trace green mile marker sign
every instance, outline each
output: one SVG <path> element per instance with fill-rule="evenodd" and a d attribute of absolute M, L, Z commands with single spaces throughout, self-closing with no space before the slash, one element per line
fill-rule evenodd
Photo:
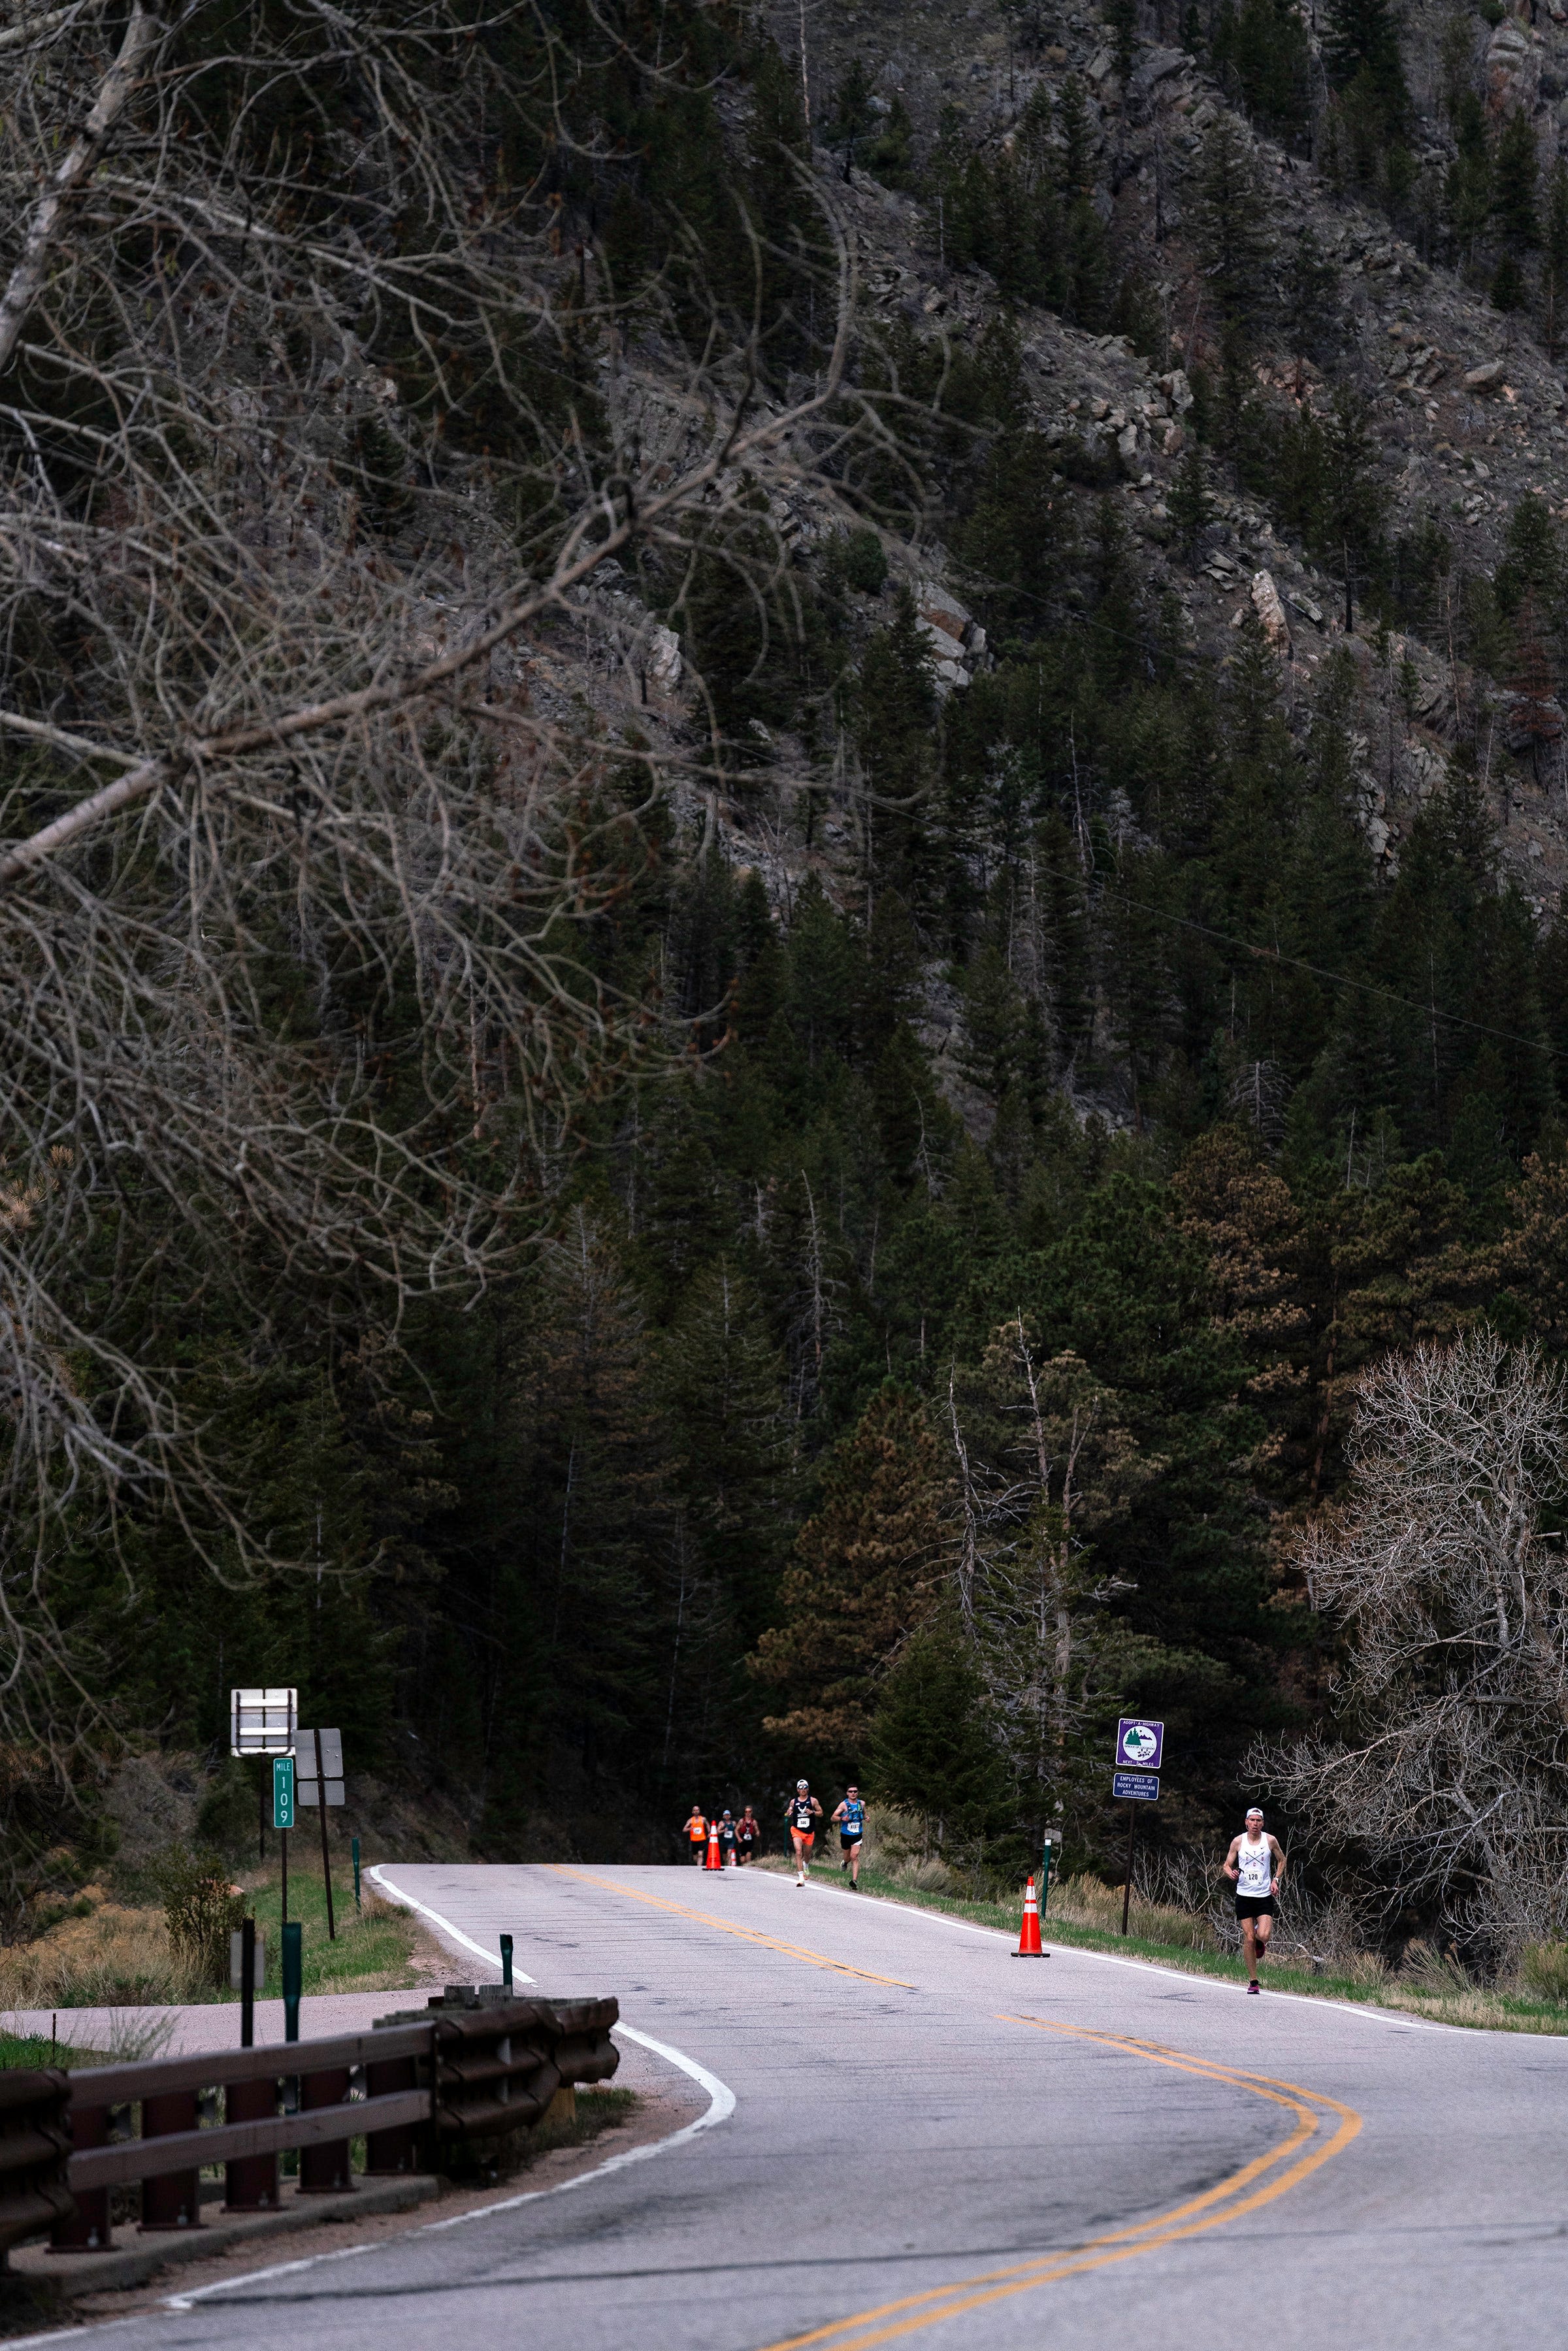
<path fill-rule="evenodd" d="M 296 1823 L 296 1794 L 295 1761 L 292 1756 L 276 1756 L 273 1760 L 273 1826 L 278 1830 L 292 1829 Z"/>

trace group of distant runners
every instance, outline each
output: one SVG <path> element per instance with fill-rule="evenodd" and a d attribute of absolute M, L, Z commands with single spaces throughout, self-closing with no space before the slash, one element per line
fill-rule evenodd
<path fill-rule="evenodd" d="M 695 1802 L 684 1828 L 694 1865 L 705 1865 L 710 1842 L 716 1836 L 721 1866 L 739 1866 L 749 1863 L 760 1848 L 762 1830 L 748 1802 L 737 1820 L 728 1808 L 712 1817 Z M 785 1810 L 784 1820 L 790 1832 L 796 1862 L 798 1887 L 806 1886 L 818 1823 L 823 1818 L 822 1806 L 801 1778 Z M 841 1868 L 849 1872 L 851 1888 L 857 1890 L 866 1810 L 857 1785 L 852 1785 L 829 1819 L 840 1828 Z"/>
<path fill-rule="evenodd" d="M 1277 1838 L 1267 1830 L 1261 1808 L 1252 1806 L 1247 1813 L 1245 1829 L 1231 1841 L 1222 1872 L 1232 1886 L 1249 1996 L 1260 1992 L 1259 1971 L 1267 1952 L 1286 1868 L 1286 1856 Z M 705 1865 L 711 1836 L 717 1835 L 721 1865 L 738 1866 L 751 1862 L 761 1844 L 761 1827 L 749 1802 L 737 1820 L 728 1808 L 712 1820 L 695 1803 L 685 1828 L 694 1863 Z M 798 1889 L 808 1884 L 818 1824 L 823 1818 L 823 1807 L 801 1778 L 785 1808 L 784 1820 L 792 1839 Z M 840 1868 L 848 1872 L 850 1887 L 857 1892 L 866 1807 L 856 1784 L 852 1784 L 828 1820 L 840 1830 Z"/>
<path fill-rule="evenodd" d="M 692 1861 L 701 1868 L 706 1863 L 710 1838 L 717 1838 L 721 1865 L 737 1866 L 750 1863 L 760 1844 L 761 1828 L 749 1803 L 737 1820 L 729 1808 L 711 1818 L 695 1802 L 684 1830 L 688 1840 Z"/>

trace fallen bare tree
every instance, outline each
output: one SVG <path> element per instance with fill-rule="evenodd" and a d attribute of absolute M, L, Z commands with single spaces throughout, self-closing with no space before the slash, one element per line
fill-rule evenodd
<path fill-rule="evenodd" d="M 1352 1856 L 1389 1912 L 1435 1909 L 1492 1938 L 1563 1933 L 1568 1920 L 1563 1848 L 1568 1814 L 1568 1572 L 1561 1540 L 1568 1399 L 1562 1374 L 1533 1346 L 1512 1349 L 1484 1329 L 1455 1343 L 1390 1359 L 1364 1379 L 1353 1434 L 1351 1483 L 1343 1503 L 1310 1529 L 1300 1549 L 1312 1604 L 1343 1625 L 1346 1655 L 1333 1689 L 1340 1733 L 1255 1753 L 1249 1763 L 1312 1828 L 1321 1843 Z"/>
<path fill-rule="evenodd" d="M 576 1106 L 669 1039 L 655 986 L 612 986 L 591 947 L 595 922 L 626 885 L 626 842 L 669 764 L 646 735 L 574 697 L 551 635 L 599 572 L 620 559 L 678 578 L 734 517 L 750 547 L 770 500 L 825 479 L 870 413 L 846 396 L 850 258 L 826 214 L 793 230 L 733 194 L 749 306 L 710 282 L 695 233 L 622 280 L 591 221 L 632 179 L 604 89 L 692 87 L 704 70 L 679 10 L 647 58 L 613 12 L 584 11 L 574 49 L 543 12 L 434 0 L 342 11 L 317 0 L 118 12 L 88 1 L 26 17 L 1 38 L 0 281 L 0 1384 L 8 1430 L 0 1583 L 0 1735 L 65 1756 L 89 1708 L 50 1597 L 60 1547 L 153 1498 L 219 1573 L 246 1573 L 269 1550 L 212 1458 L 181 1367 L 160 1351 L 149 1288 L 221 1280 L 250 1301 L 260 1344 L 279 1283 L 391 1348 L 413 1301 L 477 1295 L 536 1239 Z M 627 675 L 645 672 L 653 613 L 631 597 L 619 628 Z M 780 284 L 811 287 L 824 327 L 810 337 L 789 318 Z M 780 168 L 807 206 L 805 163 L 783 141 Z M 768 354 L 784 321 L 793 398 Z"/>

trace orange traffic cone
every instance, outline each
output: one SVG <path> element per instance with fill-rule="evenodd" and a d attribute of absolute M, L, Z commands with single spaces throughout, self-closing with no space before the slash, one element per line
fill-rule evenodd
<path fill-rule="evenodd" d="M 707 1870 L 717 1871 L 721 1865 L 717 1823 L 710 1824 L 706 1866 Z M 1038 1926 L 1036 1930 L 1038 1941 Z"/>
<path fill-rule="evenodd" d="M 1032 1873 L 1027 1881 L 1019 1945 L 1013 1956 L 1050 1956 L 1042 1950 L 1040 1929 L 1039 1909 Z"/>

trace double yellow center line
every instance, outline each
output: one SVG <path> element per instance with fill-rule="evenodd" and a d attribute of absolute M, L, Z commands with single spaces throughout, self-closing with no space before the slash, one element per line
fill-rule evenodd
<path fill-rule="evenodd" d="M 681 1917 L 692 1920 L 817 1968 L 862 1980 L 913 1991 L 915 1987 L 906 1982 L 853 1966 L 803 1947 L 673 1900 L 638 1890 L 567 1865 L 553 1865 L 555 1874 L 578 1879 Z"/>
<path fill-rule="evenodd" d="M 867 2310 L 768 2346 L 772 2351 L 863 2351 L 1051 2283 L 1127 2261 L 1201 2233 L 1264 2207 L 1299 2184 L 1350 2144 L 1363 2126 L 1356 2111 L 1317 2092 L 1146 2042 L 1032 2017 L 1005 2015 L 998 2020 L 1061 2034 L 1239 2089 L 1278 2105 L 1294 2117 L 1294 2126 L 1279 2146 L 1244 2165 L 1204 2193 L 1143 2222 L 1009 2268 L 982 2273 Z"/>

